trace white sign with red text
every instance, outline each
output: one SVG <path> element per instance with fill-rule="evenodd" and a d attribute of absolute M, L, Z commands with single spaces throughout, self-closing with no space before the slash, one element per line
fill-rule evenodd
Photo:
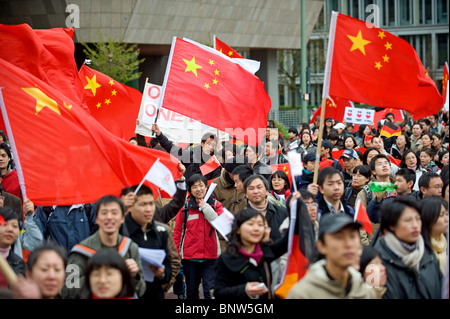
<path fill-rule="evenodd" d="M 219 136 L 220 140 L 228 140 L 228 134 L 204 124 L 199 121 L 190 118 L 168 109 L 161 107 L 158 114 L 157 123 L 163 134 L 167 136 L 171 141 L 186 143 L 200 143 L 202 135 L 207 132 L 212 132 Z M 152 136 L 152 132 L 151 127 L 155 120 L 160 101 L 161 91 L 161 86 L 153 84 L 147 82 L 144 88 L 140 109 L 138 117 L 139 124 L 137 124 L 135 133 L 145 136 Z"/>

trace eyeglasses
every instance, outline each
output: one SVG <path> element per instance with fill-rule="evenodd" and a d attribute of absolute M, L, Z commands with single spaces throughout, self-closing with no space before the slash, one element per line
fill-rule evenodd
<path fill-rule="evenodd" d="M 438 184 L 433 186 L 427 187 L 430 188 L 441 189 L 443 186 L 443 184 Z"/>
<path fill-rule="evenodd" d="M 317 209 L 318 205 L 317 203 L 305 203 L 305 204 L 308 208 L 311 207 L 316 207 Z"/>
<path fill-rule="evenodd" d="M 386 161 L 382 162 L 379 162 L 375 165 L 379 166 L 390 165 L 390 163 Z"/>
<path fill-rule="evenodd" d="M 417 158 L 415 157 L 407 157 L 404 159 L 409 160 L 413 160 Z"/>

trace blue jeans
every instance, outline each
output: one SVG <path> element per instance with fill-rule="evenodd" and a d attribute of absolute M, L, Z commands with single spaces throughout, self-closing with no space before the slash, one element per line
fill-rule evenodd
<path fill-rule="evenodd" d="M 199 299 L 199 286 L 202 282 L 204 299 L 212 299 L 210 291 L 214 288 L 215 274 L 215 259 L 209 259 L 202 261 L 193 261 L 184 259 L 186 260 L 182 260 L 182 264 L 184 269 L 184 273 L 186 281 L 187 295 L 187 299 Z"/>

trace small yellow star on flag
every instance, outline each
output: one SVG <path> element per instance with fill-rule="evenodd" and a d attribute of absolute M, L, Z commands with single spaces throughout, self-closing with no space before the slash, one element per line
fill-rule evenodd
<path fill-rule="evenodd" d="M 108 105 L 111 103 L 110 99 L 106 99 L 104 103 Z"/>
<path fill-rule="evenodd" d="M 115 96 L 117 92 L 118 91 L 114 90 L 110 93 L 114 96 Z"/>
<path fill-rule="evenodd" d="M 375 69 L 376 67 L 379 71 L 380 70 L 382 66 L 381 63 L 382 62 L 375 62 Z"/>
<path fill-rule="evenodd" d="M 209 83 L 205 83 L 204 87 L 207 89 L 211 88 L 210 87 Z"/>
<path fill-rule="evenodd" d="M 392 43 L 386 42 L 386 44 L 384 45 L 386 49 L 387 50 L 392 49 Z"/>

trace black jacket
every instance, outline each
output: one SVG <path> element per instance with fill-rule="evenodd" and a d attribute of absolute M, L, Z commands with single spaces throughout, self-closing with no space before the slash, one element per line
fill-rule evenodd
<path fill-rule="evenodd" d="M 251 298 L 246 294 L 245 289 L 247 282 L 264 282 L 269 289 L 270 287 L 267 278 L 264 264 L 266 264 L 268 271 L 270 277 L 271 272 L 270 263 L 282 255 L 287 252 L 288 244 L 288 232 L 286 231 L 283 236 L 271 246 L 262 245 L 263 257 L 258 265 L 252 264 L 243 256 L 239 253 L 232 256 L 228 250 L 220 255 L 216 262 L 216 271 L 214 291 L 214 297 L 217 299 L 242 300 L 250 300 Z M 259 299 L 268 299 L 268 294 L 261 295 Z"/>
<path fill-rule="evenodd" d="M 13 252 L 12 249 L 13 248 L 12 246 L 10 252 L 6 260 L 9 265 L 16 274 L 20 274 L 24 276 L 25 276 L 26 265 L 22 258 Z"/>
<path fill-rule="evenodd" d="M 425 245 L 424 254 L 421 261 L 418 273 L 405 265 L 402 261 L 387 245 L 384 238 L 380 238 L 375 244 L 374 248 L 379 252 L 383 263 L 386 268 L 387 279 L 386 286 L 387 289 L 382 299 L 441 299 L 442 283 L 442 276 L 437 259 L 433 252 Z"/>
<path fill-rule="evenodd" d="M 162 207 L 156 206 L 156 212 L 155 210 L 154 220 L 163 223 L 167 224 L 170 220 L 174 218 L 183 206 L 186 200 L 187 190 L 184 190 L 178 187 L 178 182 L 177 185 L 177 190 L 172 198 L 167 204 Z"/>
<path fill-rule="evenodd" d="M 164 299 L 164 291 L 162 287 L 165 284 L 170 281 L 172 274 L 171 262 L 168 249 L 168 236 L 171 236 L 164 227 L 158 225 L 158 222 L 152 221 L 146 228 L 147 232 L 143 232 L 140 225 L 135 222 L 130 213 L 125 218 L 121 231 L 122 235 L 129 237 L 140 247 L 154 249 L 163 249 L 166 253 L 163 263 L 165 267 L 165 271 L 163 279 L 154 278 L 153 282 L 146 282 L 146 290 L 141 299 Z"/>
<path fill-rule="evenodd" d="M 267 211 L 265 216 L 267 220 L 268 224 L 271 229 L 270 236 L 271 239 L 275 241 L 281 238 L 281 234 L 279 230 L 279 228 L 285 219 L 289 217 L 288 211 L 284 207 L 277 205 L 275 205 L 270 202 L 268 202 Z M 251 207 L 249 203 L 248 203 L 247 207 Z"/>
<path fill-rule="evenodd" d="M 185 174 L 184 175 L 187 181 L 192 174 L 198 174 L 203 175 L 201 172 L 200 167 L 208 161 L 212 155 L 208 155 L 203 152 L 200 144 L 192 149 L 184 149 L 176 145 L 172 142 L 165 136 L 161 133 L 157 138 L 160 143 L 161 147 L 179 159 L 186 168 Z M 211 180 L 220 176 L 221 172 L 221 165 L 213 171 L 205 175 L 204 175 L 207 180 Z"/>

